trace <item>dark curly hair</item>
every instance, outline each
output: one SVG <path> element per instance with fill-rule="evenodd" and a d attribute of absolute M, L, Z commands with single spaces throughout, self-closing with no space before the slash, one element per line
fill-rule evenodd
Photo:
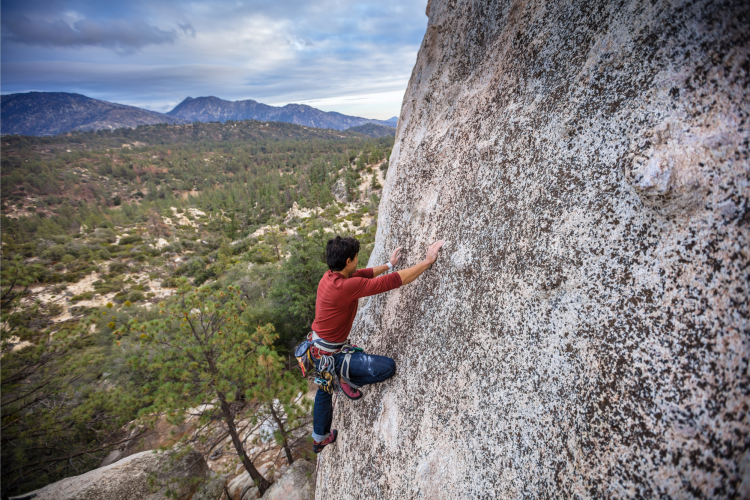
<path fill-rule="evenodd" d="M 352 237 L 343 238 L 337 235 L 336 238 L 328 240 L 326 248 L 326 261 L 330 270 L 335 272 L 343 270 L 346 265 L 347 259 L 354 259 L 360 249 L 360 244 L 358 240 Z"/>

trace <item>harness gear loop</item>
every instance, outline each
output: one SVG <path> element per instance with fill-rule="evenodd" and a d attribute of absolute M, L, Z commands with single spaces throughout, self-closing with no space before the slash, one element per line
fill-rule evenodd
<path fill-rule="evenodd" d="M 359 385 L 352 383 L 350 379 L 350 370 L 351 354 L 355 352 L 365 352 L 362 348 L 352 345 L 348 339 L 343 342 L 333 342 L 320 338 L 316 332 L 311 331 L 306 338 L 295 350 L 295 355 L 302 370 L 303 376 L 314 372 L 316 376 L 314 382 L 322 389 L 331 394 L 335 394 L 341 390 L 339 376 L 336 372 L 334 355 L 341 353 L 345 354 L 339 371 L 341 378 L 354 389 L 360 389 Z M 317 349 L 320 355 L 317 367 L 312 355 L 313 348 Z"/>

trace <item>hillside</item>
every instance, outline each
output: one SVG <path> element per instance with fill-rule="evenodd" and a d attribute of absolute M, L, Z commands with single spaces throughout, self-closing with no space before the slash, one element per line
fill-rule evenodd
<path fill-rule="evenodd" d="M 366 164 L 383 161 L 393 137 L 374 139 L 360 133 L 348 131 L 338 132 L 277 122 L 248 122 L 200 123 L 173 126 L 159 125 L 109 131 L 87 132 L 48 137 L 3 137 L 2 179 L 3 213 L 16 213 L 32 196 L 34 209 L 53 215 L 61 202 L 93 202 L 109 207 L 130 202 L 138 204 L 144 192 L 162 199 L 194 193 L 201 208 L 203 193 L 237 190 L 243 207 L 255 200 L 257 209 L 244 210 L 236 215 L 252 225 L 254 211 L 264 222 L 269 215 L 267 209 L 278 213 L 282 206 L 289 210 L 292 203 L 306 197 L 305 208 L 312 193 L 323 206 L 332 199 L 331 188 L 340 180 L 351 176 L 349 192 L 353 192 L 352 184 Z M 270 205 L 242 186 L 258 185 L 270 180 L 284 194 L 279 206 L 274 206 L 278 193 L 268 193 Z M 239 186 L 233 181 L 238 178 L 245 180 Z"/>
<path fill-rule="evenodd" d="M 371 123 L 369 124 L 361 125 L 347 129 L 347 131 L 360 133 L 370 137 L 378 137 L 395 136 L 396 129 L 392 127 L 376 124 Z"/>
<path fill-rule="evenodd" d="M 335 112 L 325 112 L 306 105 L 291 104 L 281 107 L 274 107 L 251 100 L 229 101 L 211 96 L 209 97 L 187 98 L 166 114 L 170 116 L 190 121 L 199 121 L 203 122 L 216 121 L 220 122 L 250 120 L 287 122 L 311 127 L 343 130 L 368 123 L 374 123 L 386 126 L 391 126 L 389 122 L 350 116 Z"/>
<path fill-rule="evenodd" d="M 163 123 L 171 124 L 184 123 L 182 119 L 143 109 L 94 99 L 78 94 L 58 92 L 31 92 L 27 93 L 4 95 L 0 97 L 1 133 L 38 136 L 53 135 L 76 130 L 82 131 L 106 129 L 111 130 L 126 127 L 133 127 Z"/>
<path fill-rule="evenodd" d="M 362 243 L 362 264 L 367 261 L 377 228 L 377 209 L 394 137 L 372 138 L 354 132 L 317 129 L 284 123 L 245 122 L 162 125 L 46 137 L 6 136 L 2 138 L 2 218 L 3 321 L 1 349 L 3 357 L 2 413 L 24 415 L 2 429 L 2 494 L 26 492 L 56 480 L 100 466 L 139 411 L 153 403 L 140 370 L 133 371 L 125 361 L 143 338 L 135 332 L 117 332 L 133 321 L 152 321 L 162 305 L 173 303 L 180 280 L 218 292 L 241 291 L 243 299 L 242 327 L 253 333 L 259 326 L 274 334 L 273 348 L 286 360 L 289 348 L 310 329 L 317 284 L 325 269 L 324 244 L 332 234 L 356 235 Z M 234 479 L 242 470 L 236 453 L 228 453 L 220 427 L 195 434 L 196 440 L 220 436 L 220 446 L 206 457 L 211 469 Z M 282 471 L 289 462 L 274 439 L 260 444 L 247 442 L 257 467 Z M 300 405 L 291 452 L 296 459 L 309 453 L 309 406 Z M 255 435 L 278 424 L 258 417 L 259 405 L 238 401 L 231 404 L 239 418 L 256 416 Z M 283 363 L 279 369 L 304 392 L 308 387 L 293 364 Z M 26 474 L 40 458 L 50 464 L 46 475 Z M 167 436 L 173 427 L 162 421 L 158 427 Z M 131 441 L 129 451 L 149 449 Z M 27 388 L 42 383 L 44 392 Z"/>
<path fill-rule="evenodd" d="M 326 447 L 319 460 L 316 499 L 515 499 L 750 498 L 750 322 L 750 161 L 748 119 L 750 108 L 750 3 L 738 1 L 494 2 L 431 0 L 427 3 L 428 26 L 407 88 L 378 219 L 379 229 L 369 264 L 384 263 L 394 247 L 403 246 L 405 268 L 422 260 L 431 241 L 447 241 L 437 262 L 412 284 L 361 301 L 350 338 L 369 352 L 396 359 L 396 377 L 363 390 L 363 399 L 336 404 L 332 427 L 340 431 L 335 445 Z"/>

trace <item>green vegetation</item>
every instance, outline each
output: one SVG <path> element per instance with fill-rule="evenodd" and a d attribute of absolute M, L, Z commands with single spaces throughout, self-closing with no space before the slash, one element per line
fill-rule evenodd
<path fill-rule="evenodd" d="M 149 381 L 142 386 L 145 401 L 151 401 L 150 405 L 140 411 L 145 415 L 166 412 L 171 415 L 170 420 L 176 423 L 184 419 L 184 412 L 190 408 L 202 407 L 200 426 L 217 420 L 222 422 L 244 467 L 256 482 L 262 495 L 270 484 L 254 466 L 247 454 L 237 429 L 238 406 L 243 407 L 246 401 L 261 401 L 271 404 L 278 392 L 289 393 L 283 385 L 291 387 L 293 394 L 304 389 L 304 383 L 289 376 L 273 377 L 269 380 L 280 382 L 271 386 L 274 390 L 269 394 L 266 389 L 266 367 L 273 368 L 277 355 L 272 347 L 275 338 L 272 324 L 250 331 L 242 318 L 243 307 L 241 293 L 231 286 L 225 291 L 204 286 L 195 290 L 183 277 L 174 299 L 165 305 L 159 312 L 162 318 L 146 322 L 130 321 L 114 332 L 120 338 L 128 338 L 138 344 L 125 351 L 129 354 L 128 363 Z M 216 405 L 205 406 L 205 401 L 218 400 Z"/>
<path fill-rule="evenodd" d="M 202 423 L 232 428 L 222 409 L 225 401 L 234 420 L 258 425 L 271 422 L 279 452 L 289 463 L 305 452 L 311 402 L 298 396 L 307 389 L 287 353 L 307 333 L 312 322 L 318 281 L 325 271 L 324 244 L 334 234 L 356 234 L 362 244 L 360 263 L 367 263 L 374 239 L 380 186 L 374 175 L 393 147 L 393 137 L 372 138 L 359 133 L 312 129 L 283 123 L 229 122 L 77 133 L 54 137 L 2 137 L 2 436 L 2 495 L 19 494 L 97 466 L 110 449 L 121 444 L 123 425 L 137 418 L 149 420 L 164 414 L 176 423 L 187 409 L 213 402 Z M 216 319 L 201 341 L 185 335 L 195 313 Z M 254 459 L 232 444 L 248 472 Z M 346 203 L 336 201 L 332 190 L 343 183 Z"/>

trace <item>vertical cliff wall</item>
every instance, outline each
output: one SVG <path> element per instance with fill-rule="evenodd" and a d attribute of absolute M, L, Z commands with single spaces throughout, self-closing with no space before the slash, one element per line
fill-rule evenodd
<path fill-rule="evenodd" d="M 339 398 L 333 426 L 341 430 L 339 441 L 321 454 L 317 499 L 635 498 L 750 497 L 748 277 L 750 228 L 748 139 L 750 7 L 744 1 L 500 1 L 432 0 L 428 6 L 429 25 L 405 96 L 383 199 L 372 265 L 384 263 L 392 247 L 405 246 L 405 266 L 417 263 L 435 238 L 449 241 L 438 262 L 412 285 L 363 301 L 352 336 L 371 352 L 395 357 L 399 368 L 395 379 L 369 388 L 359 402 Z"/>

